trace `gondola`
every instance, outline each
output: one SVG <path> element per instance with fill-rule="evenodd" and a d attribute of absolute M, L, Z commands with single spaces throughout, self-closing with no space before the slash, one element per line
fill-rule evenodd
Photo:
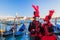
<path fill-rule="evenodd" d="M 15 34 L 15 36 L 23 35 L 24 33 L 25 27 L 24 23 L 19 30 L 19 32 L 18 30 Z"/>
<path fill-rule="evenodd" d="M 5 31 L 3 34 L 3 37 L 5 37 L 13 34 L 13 30 L 11 30 L 15 27 L 12 27 L 9 31 Z"/>
<path fill-rule="evenodd" d="M 14 34 L 14 36 L 17 36 L 23 34 L 24 28 L 25 30 L 25 25 L 23 24 L 20 28 L 18 32 L 17 30 Z M 14 27 L 12 27 L 9 31 L 5 31 L 3 35 L 3 37 L 4 37 L 8 36 L 13 35 L 13 31 Z"/>
<path fill-rule="evenodd" d="M 55 36 L 56 35 L 60 35 L 60 25 L 58 24 L 56 24 L 54 31 Z"/>

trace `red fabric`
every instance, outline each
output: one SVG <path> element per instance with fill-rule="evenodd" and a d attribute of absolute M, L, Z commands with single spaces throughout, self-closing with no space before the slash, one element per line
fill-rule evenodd
<path fill-rule="evenodd" d="M 49 19 L 47 15 L 44 20 L 49 21 Z"/>
<path fill-rule="evenodd" d="M 44 28 L 45 32 L 44 33 L 45 35 L 49 35 L 49 33 L 47 28 L 44 23 L 42 26 Z"/>
<path fill-rule="evenodd" d="M 43 36 L 41 40 L 57 40 L 57 37 L 54 35 L 50 36 Z"/>
<path fill-rule="evenodd" d="M 45 36 L 43 36 L 41 40 L 57 40 L 57 37 L 53 34 L 50 36 L 49 37 L 50 34 L 47 29 L 46 25 L 44 24 L 42 24 L 43 29 L 44 27 L 45 33 L 44 32 Z M 50 27 L 52 27 L 52 24 L 49 22 L 47 25 Z"/>
<path fill-rule="evenodd" d="M 52 27 L 52 24 L 49 20 L 48 25 L 50 27 Z M 46 26 L 44 22 L 42 25 L 43 28 Z"/>
<path fill-rule="evenodd" d="M 34 17 L 39 17 L 39 6 L 32 5 L 32 7 L 33 7 L 35 11 L 34 10 L 35 14 L 34 12 Z"/>
<path fill-rule="evenodd" d="M 33 22 L 36 26 L 36 29 L 34 30 L 39 31 L 40 30 L 39 26 L 38 28 L 39 22 L 34 20 Z M 41 38 L 42 38 L 42 34 L 40 32 L 38 35 L 37 31 L 35 34 L 31 34 L 31 36 L 34 36 L 32 37 L 37 36 Z"/>
<path fill-rule="evenodd" d="M 44 24 L 42 24 L 43 29 L 44 28 L 45 31 L 44 33 L 45 35 L 50 35 L 50 33 L 48 31 L 47 27 L 52 27 L 52 24 L 50 22 L 47 23 L 47 25 Z M 47 26 L 47 25 L 49 25 Z"/>
<path fill-rule="evenodd" d="M 35 24 L 36 28 L 35 30 L 39 31 L 40 29 L 38 27 L 38 22 L 34 20 L 33 23 Z M 35 34 L 31 34 L 31 36 L 38 36 L 36 32 Z M 31 30 L 31 32 L 32 32 L 32 31 Z"/>

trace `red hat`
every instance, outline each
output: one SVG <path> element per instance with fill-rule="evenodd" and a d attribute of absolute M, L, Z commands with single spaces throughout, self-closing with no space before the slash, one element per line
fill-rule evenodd
<path fill-rule="evenodd" d="M 44 20 L 47 21 L 51 20 L 50 19 L 50 16 L 46 16 Z"/>
<path fill-rule="evenodd" d="M 49 13 L 50 14 L 46 16 L 44 20 L 49 21 L 51 19 L 54 12 L 54 10 L 50 10 Z"/>
<path fill-rule="evenodd" d="M 34 12 L 34 17 L 39 17 L 39 6 L 32 5 L 32 7 L 33 7 L 35 11 Z"/>

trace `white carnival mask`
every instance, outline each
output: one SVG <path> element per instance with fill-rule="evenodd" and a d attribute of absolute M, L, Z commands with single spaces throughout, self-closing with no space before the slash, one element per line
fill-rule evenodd
<path fill-rule="evenodd" d="M 46 23 L 48 22 L 44 21 L 45 24 L 48 24 Z"/>
<path fill-rule="evenodd" d="M 39 21 L 39 17 L 36 17 L 36 21 Z"/>

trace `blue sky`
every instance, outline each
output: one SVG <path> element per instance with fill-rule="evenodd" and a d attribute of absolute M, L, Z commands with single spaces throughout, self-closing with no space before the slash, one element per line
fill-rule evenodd
<path fill-rule="evenodd" d="M 23 16 L 32 17 L 33 15 L 34 8 L 33 10 L 32 5 L 32 4 L 37 5 L 39 6 L 40 14 L 41 17 L 44 17 L 48 14 L 49 10 L 54 9 L 55 11 L 54 15 L 53 16 L 53 17 L 60 16 L 59 14 L 60 12 L 60 0 L 0 0 L 0 16 L 15 16 L 16 15 L 16 11 L 17 12 L 19 16 Z"/>

